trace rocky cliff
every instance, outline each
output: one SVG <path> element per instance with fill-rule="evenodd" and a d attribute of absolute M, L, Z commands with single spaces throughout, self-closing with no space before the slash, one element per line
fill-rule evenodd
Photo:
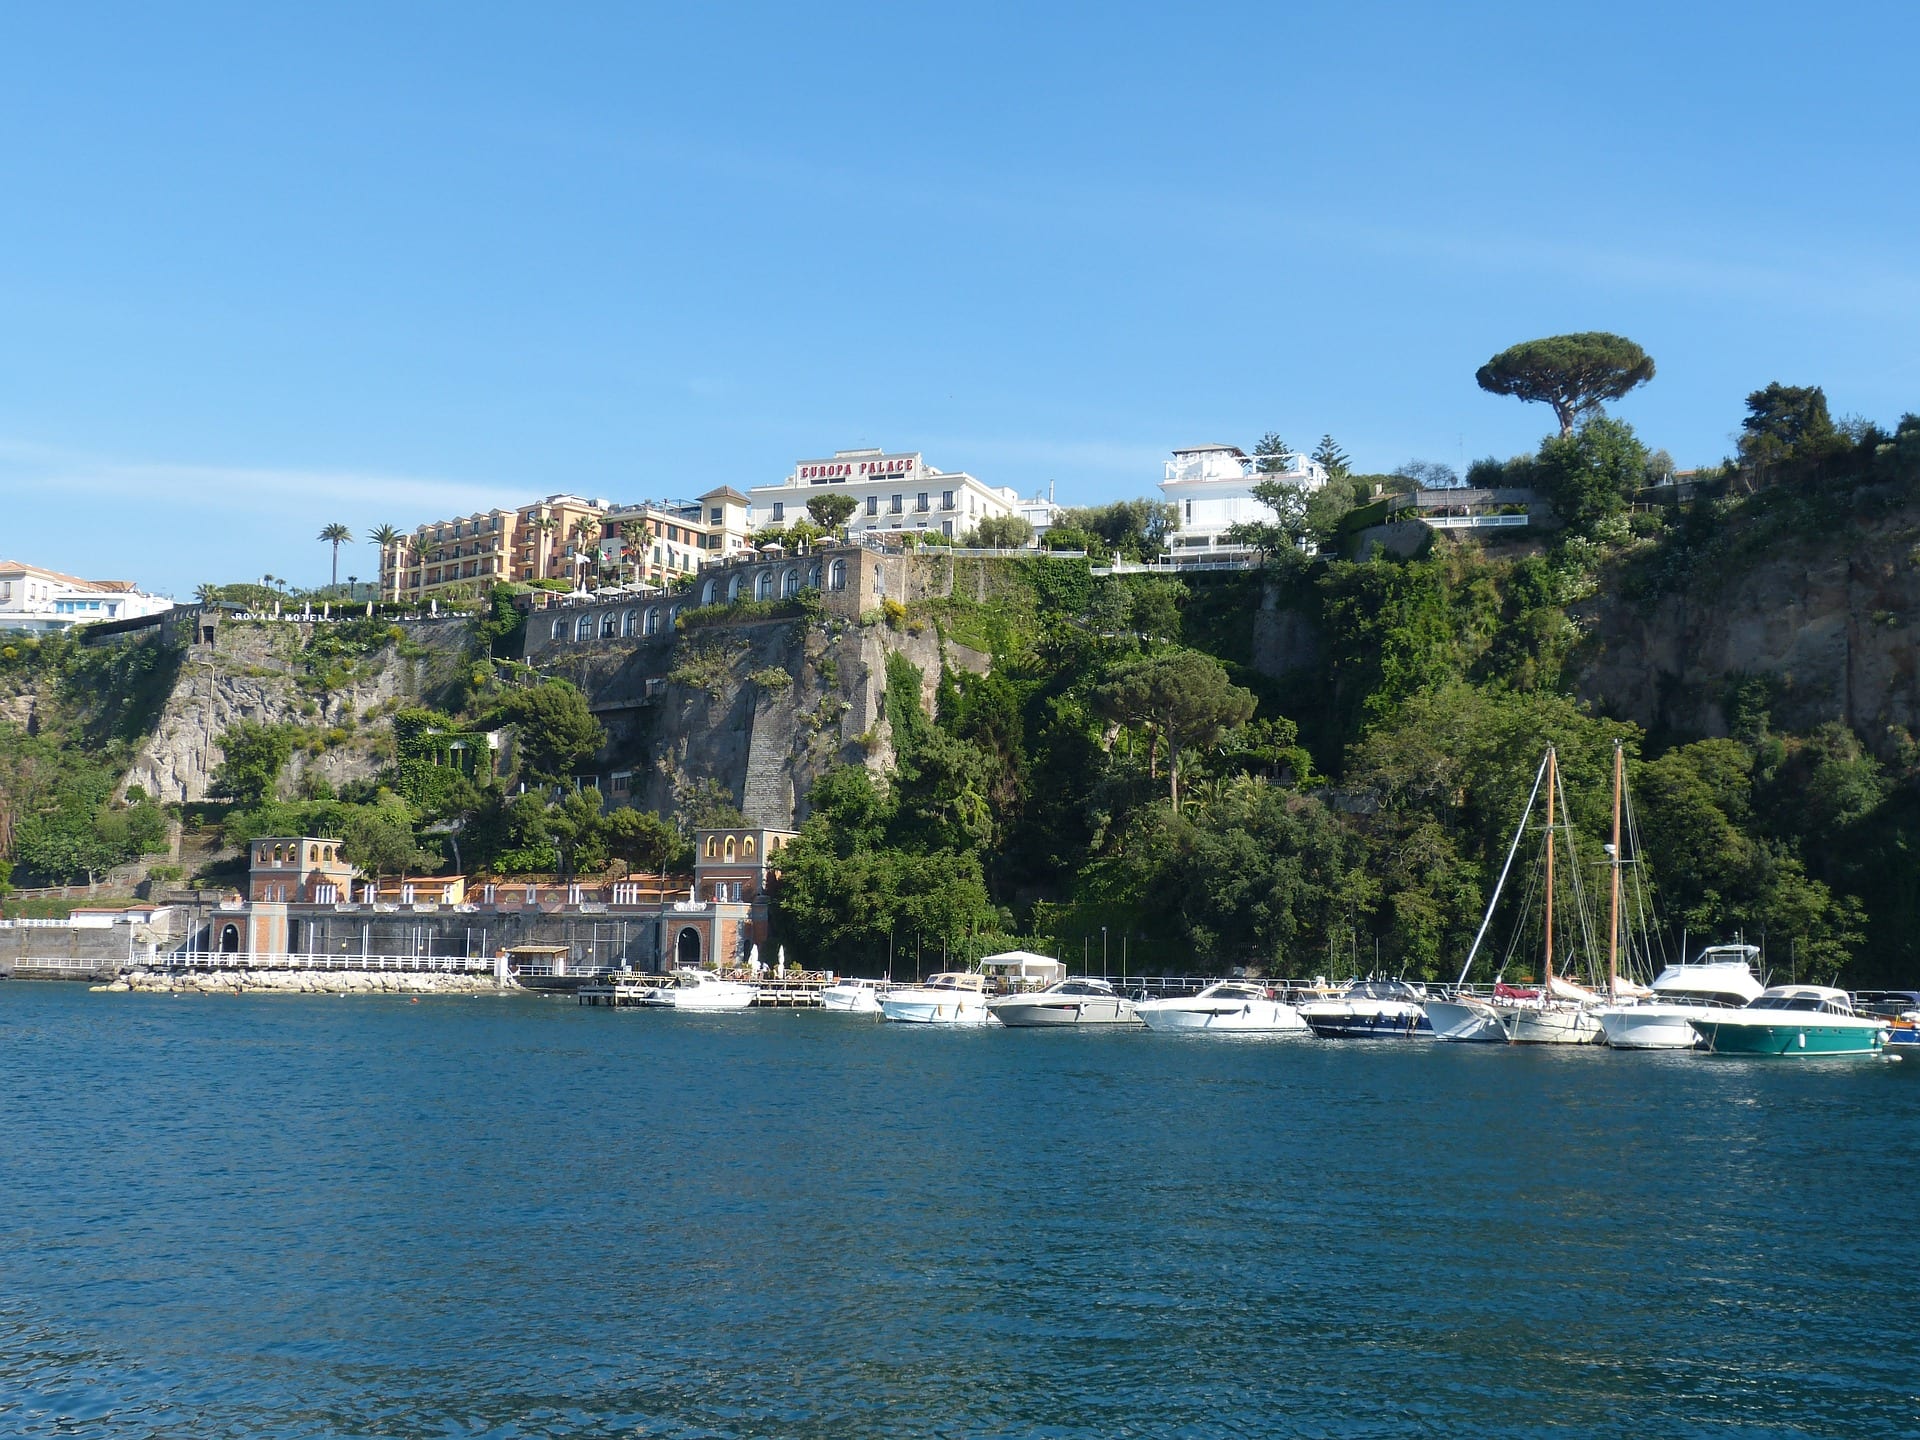
<path fill-rule="evenodd" d="M 698 627 L 658 640 L 593 642 L 550 657 L 542 668 L 583 688 L 610 735 L 606 771 L 622 778 L 635 803 L 670 814 L 698 790 L 719 790 L 757 824 L 792 829 L 806 817 L 805 797 L 815 779 L 837 764 L 864 763 L 879 772 L 891 767 L 893 752 L 885 720 L 887 656 L 899 653 L 921 671 L 921 704 L 930 709 L 942 665 L 984 671 L 987 658 L 963 646 L 942 642 L 931 628 L 896 629 L 884 623 L 829 617 Z"/>
<path fill-rule="evenodd" d="M 216 627 L 213 642 L 190 645 L 152 733 L 140 745 L 123 783 L 140 786 L 160 802 L 209 799 L 212 774 L 222 759 L 220 738 L 235 721 L 304 726 L 331 743 L 296 751 L 286 784 L 312 772 L 335 784 L 371 777 L 383 759 L 385 726 L 365 727 L 368 712 L 406 703 L 424 703 L 456 677 L 468 654 L 471 630 L 465 619 L 436 619 L 395 627 L 398 637 L 354 655 L 331 654 L 314 643 L 326 633 L 325 626 L 289 620 L 225 622 Z"/>
<path fill-rule="evenodd" d="M 1575 617 L 1586 633 L 1574 677 L 1576 691 L 1605 713 L 1634 721 L 1661 737 L 1728 734 L 1730 704 L 1738 691 L 1760 695 L 1776 728 L 1799 730 L 1841 720 L 1884 755 L 1898 743 L 1900 729 L 1920 732 L 1920 512 L 1904 507 L 1862 517 L 1834 527 L 1780 527 L 1766 536 L 1763 546 L 1654 597 L 1635 599 L 1615 584 L 1578 609 Z"/>

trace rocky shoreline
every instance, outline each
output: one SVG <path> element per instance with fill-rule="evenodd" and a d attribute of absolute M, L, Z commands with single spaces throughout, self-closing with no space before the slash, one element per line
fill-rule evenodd
<path fill-rule="evenodd" d="M 502 982 L 487 974 L 289 970 L 243 970 L 172 972 L 161 970 L 134 970 L 107 984 L 92 985 L 91 991 L 106 993 L 365 995 L 471 995 L 519 992 L 521 987 L 511 981 Z"/>

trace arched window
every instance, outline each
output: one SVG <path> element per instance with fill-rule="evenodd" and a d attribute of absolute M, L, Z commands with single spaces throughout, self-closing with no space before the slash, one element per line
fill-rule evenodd
<path fill-rule="evenodd" d="M 790 598 L 796 595 L 800 588 L 800 571 L 796 568 L 789 568 L 784 574 L 782 580 L 782 598 Z"/>
<path fill-rule="evenodd" d="M 745 858 L 753 858 L 756 853 L 756 843 L 753 837 L 749 836 L 742 841 L 742 852 Z"/>
<path fill-rule="evenodd" d="M 774 579 L 772 570 L 763 570 L 758 574 L 755 584 L 755 599 L 760 600 L 767 600 L 773 598 L 773 589 Z"/>
<path fill-rule="evenodd" d="M 836 558 L 831 564 L 829 571 L 829 588 L 834 591 L 843 591 L 846 586 L 846 562 L 844 558 Z"/>
<path fill-rule="evenodd" d="M 593 635 L 591 616 L 583 614 L 578 618 L 575 629 L 576 639 L 582 641 L 590 640 Z"/>
<path fill-rule="evenodd" d="M 275 845 L 273 851 L 273 864 L 277 866 L 284 863 L 284 847 L 280 845 Z"/>
<path fill-rule="evenodd" d="M 715 581 L 710 579 L 702 585 L 700 593 L 700 605 L 705 606 L 710 605 L 714 602 L 715 590 Z"/>
<path fill-rule="evenodd" d="M 729 579 L 726 594 L 726 600 L 728 604 L 735 603 L 738 599 L 741 586 L 741 576 L 737 574 Z"/>
<path fill-rule="evenodd" d="M 567 622 L 562 618 L 553 620 L 551 638 L 557 641 L 565 641 L 567 629 Z"/>
<path fill-rule="evenodd" d="M 624 613 L 622 624 L 622 637 L 631 637 L 636 634 L 637 618 L 637 611 L 630 610 Z"/>
<path fill-rule="evenodd" d="M 239 932 L 237 926 L 228 924 L 223 927 L 220 944 L 221 953 L 238 953 L 240 948 Z"/>
<path fill-rule="evenodd" d="M 700 935 L 694 927 L 686 927 L 681 930 L 677 938 L 675 949 L 675 957 L 678 965 L 685 968 L 695 968 L 699 965 L 701 950 Z"/>
<path fill-rule="evenodd" d="M 816 561 L 809 569 L 806 585 L 810 588 L 817 590 L 821 587 L 821 564 Z"/>
<path fill-rule="evenodd" d="M 725 841 L 725 859 L 729 862 L 733 861 L 736 857 L 735 852 L 735 841 L 734 836 L 728 835 Z"/>
<path fill-rule="evenodd" d="M 660 612 L 658 607 L 649 607 L 645 614 L 644 633 L 649 636 L 657 634 L 659 630 Z"/>
<path fill-rule="evenodd" d="M 710 835 L 706 841 L 705 852 L 706 858 L 716 858 L 718 854 L 718 842 L 717 837 Z"/>

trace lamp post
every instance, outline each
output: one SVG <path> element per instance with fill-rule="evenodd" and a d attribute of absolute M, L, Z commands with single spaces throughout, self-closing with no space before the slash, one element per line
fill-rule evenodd
<path fill-rule="evenodd" d="M 1103 924 L 1102 928 L 1103 946 L 1103 976 L 1107 974 L 1109 969 L 1108 930 Z"/>

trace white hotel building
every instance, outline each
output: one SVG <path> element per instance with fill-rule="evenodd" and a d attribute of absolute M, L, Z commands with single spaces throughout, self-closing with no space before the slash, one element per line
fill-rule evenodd
<path fill-rule="evenodd" d="M 1274 514 L 1251 493 L 1253 485 L 1274 480 L 1295 484 L 1310 493 L 1323 487 L 1328 479 L 1325 467 L 1302 454 L 1255 458 L 1234 445 L 1210 444 L 1177 449 L 1166 463 L 1161 488 L 1166 499 L 1176 507 L 1176 530 L 1169 542 L 1176 557 L 1214 552 L 1243 553 L 1245 549 L 1227 542 L 1225 531 L 1239 522 L 1271 522 Z M 1276 464 L 1281 468 L 1263 471 L 1258 468 L 1261 463 Z"/>
<path fill-rule="evenodd" d="M 145 594 L 128 581 L 83 579 L 20 562 L 0 561 L 0 632 L 46 634 L 94 622 L 136 618 L 158 614 L 175 608 L 172 599 Z"/>
<path fill-rule="evenodd" d="M 1017 491 L 1009 487 L 993 488 L 964 472 L 947 473 L 925 463 L 920 453 L 891 453 L 876 449 L 840 450 L 828 459 L 800 461 L 783 483 L 751 487 L 750 494 L 754 527 L 787 527 L 797 520 L 808 519 L 807 500 L 823 494 L 844 493 L 855 499 L 856 509 L 847 523 L 848 532 L 931 531 L 956 540 L 966 535 L 982 518 L 1018 514 L 1021 504 Z"/>

